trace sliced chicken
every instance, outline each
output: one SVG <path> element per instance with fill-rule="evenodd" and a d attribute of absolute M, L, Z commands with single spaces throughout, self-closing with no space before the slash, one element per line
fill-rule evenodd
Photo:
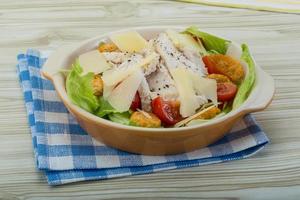
<path fill-rule="evenodd" d="M 132 54 L 131 56 L 119 65 L 116 65 L 112 68 L 104 72 L 102 76 L 103 81 L 105 86 L 114 86 L 116 85 L 122 81 L 138 69 L 138 67 L 137 65 L 142 61 L 143 57 L 142 55 L 138 54 Z"/>
<path fill-rule="evenodd" d="M 113 64 L 120 64 L 126 61 L 131 55 L 132 54 L 120 52 L 104 52 L 102 53 L 107 61 Z"/>
<path fill-rule="evenodd" d="M 157 54 L 156 53 L 156 57 L 151 61 L 153 62 L 150 62 L 146 67 L 145 65 L 144 72 L 145 76 L 149 75 L 155 71 L 156 71 L 157 67 L 159 63 L 160 56 Z"/>
<path fill-rule="evenodd" d="M 185 57 L 194 63 L 198 66 L 203 74 L 207 74 L 207 70 L 205 67 L 205 65 L 202 60 L 202 55 L 201 55 L 205 50 L 204 46 L 202 45 L 201 41 L 196 41 L 191 35 L 183 33 L 179 33 L 173 30 L 167 30 L 166 33 L 169 38 L 177 49 L 181 52 L 182 52 Z"/>
<path fill-rule="evenodd" d="M 206 75 L 205 74 L 202 69 L 204 67 L 199 64 L 195 63 L 194 63 L 186 57 L 183 53 L 178 50 L 177 49 L 169 38 L 166 33 L 161 33 L 156 40 L 155 45 L 157 51 L 161 56 L 166 66 L 169 70 L 175 68 L 180 67 L 184 67 L 189 70 L 202 76 Z M 190 57 L 192 57 L 191 54 Z"/>
<path fill-rule="evenodd" d="M 151 110 L 151 101 L 152 101 L 150 89 L 147 81 L 145 77 L 144 77 L 138 89 L 139 94 L 141 101 L 142 110 L 149 112 L 151 112 L 152 108 Z"/>
<path fill-rule="evenodd" d="M 143 53 L 144 57 L 146 57 L 154 53 L 156 55 L 154 59 L 146 66 L 145 65 L 144 72 L 145 76 L 149 75 L 150 74 L 155 71 L 156 71 L 157 67 L 159 63 L 160 55 L 155 52 L 155 44 L 153 39 L 152 39 L 148 41 L 147 46 L 144 50 L 143 48 L 142 55 Z"/>
<path fill-rule="evenodd" d="M 174 80 L 173 80 L 168 71 L 162 62 L 160 62 L 158 67 L 157 70 L 146 77 L 148 83 L 150 88 L 151 94 L 151 98 L 153 99 L 159 96 L 163 97 L 166 100 L 174 100 L 178 98 L 178 92 L 176 88 Z"/>
<path fill-rule="evenodd" d="M 143 67 L 144 71 L 144 77 L 141 82 L 138 89 L 139 94 L 141 99 L 142 109 L 149 112 L 151 111 L 151 101 L 158 96 L 162 97 L 166 100 L 178 100 L 179 95 L 174 81 L 169 73 L 169 69 L 176 68 L 180 66 L 183 66 L 195 73 L 204 74 L 201 70 L 200 64 L 196 64 L 187 58 L 193 58 L 195 55 L 191 52 L 187 51 L 182 53 L 174 46 L 172 42 L 165 33 L 161 33 L 156 40 L 150 40 L 148 43 L 146 48 L 140 54 L 136 53 L 132 54 L 119 52 L 104 52 L 103 54 L 108 61 L 114 64 L 114 70 L 127 72 L 133 66 L 144 58 L 152 54 L 155 54 L 155 58 L 147 65 Z M 203 96 L 197 96 L 197 100 L 199 101 L 199 106 L 207 102 L 207 99 Z"/>
<path fill-rule="evenodd" d="M 205 68 L 205 64 L 203 62 L 199 53 L 200 52 L 196 52 L 191 49 L 187 48 L 182 48 L 181 51 L 183 52 L 184 56 L 188 58 L 191 61 L 200 69 L 202 77 L 203 76 L 209 74 L 207 73 L 207 69 Z"/>
<path fill-rule="evenodd" d="M 118 67 L 118 69 L 126 70 L 127 68 L 132 66 L 140 62 L 143 58 L 143 56 L 139 54 L 135 53 L 136 54 L 133 54 L 129 57 L 128 57 L 125 59 L 123 61 Z"/>

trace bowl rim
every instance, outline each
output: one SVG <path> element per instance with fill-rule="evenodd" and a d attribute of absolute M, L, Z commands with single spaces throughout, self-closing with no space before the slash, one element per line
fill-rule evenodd
<path fill-rule="evenodd" d="M 254 109 L 251 109 L 251 103 L 255 98 L 255 94 L 257 95 L 260 89 L 262 74 L 265 73 L 257 63 L 250 52 L 255 64 L 256 77 L 255 84 L 245 102 L 239 107 L 223 116 L 216 118 L 205 123 L 191 126 L 180 127 L 164 128 L 165 127 L 157 128 L 151 128 L 132 126 L 125 125 L 110 121 L 97 116 L 85 110 L 73 103 L 71 101 L 68 97 L 65 86 L 65 79 L 63 73 L 55 73 L 54 75 L 50 75 L 47 71 L 41 70 L 44 76 L 52 81 L 57 92 L 57 93 L 65 105 L 71 109 L 75 113 L 86 119 L 90 120 L 94 123 L 100 123 L 104 125 L 109 127 L 114 128 L 133 131 L 138 132 L 149 132 L 154 133 L 167 132 L 179 132 L 189 130 L 194 130 L 215 125 L 223 122 L 223 123 L 232 118 L 237 118 L 248 113 L 264 109 L 267 105 L 271 102 L 272 98 L 267 101 L 265 106 Z M 82 49 L 92 50 L 89 48 L 83 48 L 86 46 L 90 46 L 96 41 L 106 40 L 109 35 L 117 33 L 125 32 L 130 30 L 143 31 L 166 30 L 169 28 L 176 30 L 183 30 L 187 27 L 181 26 L 143 26 L 141 27 L 134 27 L 122 29 L 116 31 L 112 31 L 102 34 L 96 36 L 89 39 L 83 41 L 72 46 L 71 50 L 69 49 L 68 55 L 65 56 L 65 60 L 70 60 L 71 55 L 78 54 L 79 52 L 83 53 L 78 49 Z M 204 29 L 201 30 L 214 35 L 219 36 Z M 272 88 L 274 88 L 274 83 L 270 83 Z M 230 40 L 231 42 L 236 44 L 240 44 Z M 62 82 L 63 80 L 63 84 L 58 84 Z M 272 96 L 273 98 L 274 91 Z"/>

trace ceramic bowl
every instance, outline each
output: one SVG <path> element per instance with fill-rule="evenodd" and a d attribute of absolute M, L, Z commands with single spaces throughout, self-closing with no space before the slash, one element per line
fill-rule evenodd
<path fill-rule="evenodd" d="M 271 101 L 274 93 L 274 82 L 271 76 L 266 73 L 256 64 L 255 68 L 257 76 L 255 85 L 246 101 L 237 109 L 222 117 L 210 121 L 206 123 L 188 127 L 172 128 L 146 128 L 129 126 L 118 124 L 96 116 L 82 109 L 71 102 L 66 92 L 65 83 L 65 76 L 59 72 L 62 69 L 68 69 L 77 57 L 83 53 L 97 48 L 98 42 L 107 40 L 108 36 L 116 32 L 112 32 L 103 34 L 80 43 L 59 48 L 50 55 L 42 70 L 45 77 L 52 81 L 58 94 L 65 105 L 70 112 L 77 120 L 83 129 L 94 138 L 112 147 L 129 152 L 151 155 L 162 155 L 175 154 L 187 152 L 206 146 L 216 141 L 221 138 L 231 129 L 235 122 L 244 116 L 245 114 L 265 109 Z M 132 28 L 140 33 L 144 38 L 149 39 L 155 37 L 159 33 L 164 31 L 169 28 L 180 31 L 184 29 L 183 27 L 159 27 L 148 27 Z M 123 32 L 129 30 L 122 30 L 117 32 Z"/>

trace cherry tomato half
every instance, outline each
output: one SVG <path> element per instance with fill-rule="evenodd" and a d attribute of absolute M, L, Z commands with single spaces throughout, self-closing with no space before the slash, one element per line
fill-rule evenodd
<path fill-rule="evenodd" d="M 136 93 L 130 107 L 131 110 L 136 111 L 137 109 L 141 109 L 141 100 L 138 92 L 136 92 Z"/>
<path fill-rule="evenodd" d="M 219 101 L 223 102 L 232 100 L 235 96 L 237 91 L 237 86 L 234 84 L 230 82 L 227 82 L 223 83 L 217 83 L 217 95 L 218 101 Z"/>
<path fill-rule="evenodd" d="M 173 125 L 177 123 L 180 119 L 181 117 L 179 112 L 179 108 L 180 104 L 174 101 L 166 101 L 161 97 L 155 97 L 157 98 L 153 99 L 151 104 L 152 108 L 152 112 L 166 125 Z"/>

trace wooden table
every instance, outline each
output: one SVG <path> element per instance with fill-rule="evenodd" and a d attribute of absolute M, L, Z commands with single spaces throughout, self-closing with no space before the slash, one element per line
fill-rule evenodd
<path fill-rule="evenodd" d="M 40 199 L 45 196 L 51 199 L 95 199 L 106 198 L 110 199 L 151 198 L 157 197 L 169 199 L 179 198 L 192 199 L 253 199 L 254 197 L 262 199 L 295 199 L 300 196 L 300 61 L 300 15 L 214 7 L 205 6 L 167 1 L 114 1 L 80 0 L 70 1 L 48 0 L 35 1 L 31 0 L 22 1 L 1 0 L 0 5 L 0 136 L 0 199 Z M 16 73 L 16 56 L 18 52 L 24 52 L 27 48 L 48 49 L 53 49 L 60 45 L 79 41 L 107 31 L 128 27 L 160 24 L 158 25 L 189 25 L 194 24 L 207 29 L 230 36 L 234 40 L 248 43 L 257 61 L 268 73 L 272 74 L 276 81 L 276 94 L 272 104 L 265 111 L 255 114 L 256 118 L 272 141 L 264 150 L 249 159 L 205 166 L 109 180 L 80 183 L 56 187 L 49 187 L 42 173 L 38 172 L 35 168 L 30 134 L 22 95 Z"/>

